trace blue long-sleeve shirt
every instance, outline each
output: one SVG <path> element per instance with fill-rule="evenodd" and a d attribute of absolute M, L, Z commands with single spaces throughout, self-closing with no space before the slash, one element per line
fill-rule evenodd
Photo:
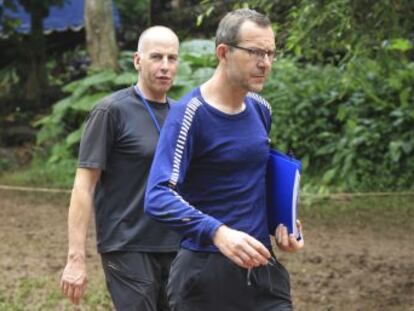
<path fill-rule="evenodd" d="M 245 232 L 270 247 L 265 201 L 265 177 L 269 148 L 268 130 L 270 129 L 270 106 L 263 98 L 254 93 L 248 93 L 245 99 L 246 108 L 242 112 L 232 115 L 221 112 L 205 102 L 197 87 L 173 105 L 163 126 L 148 181 L 145 199 L 145 212 L 158 221 L 162 222 L 183 235 L 181 247 L 198 251 L 218 251 L 212 242 L 212 237 L 220 225 L 225 224 L 231 228 Z"/>

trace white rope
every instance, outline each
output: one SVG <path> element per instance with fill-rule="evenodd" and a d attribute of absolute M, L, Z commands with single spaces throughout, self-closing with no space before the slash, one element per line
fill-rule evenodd
<path fill-rule="evenodd" d="M 304 198 L 327 199 L 345 199 L 355 197 L 373 197 L 396 196 L 414 196 L 414 191 L 406 191 L 404 192 L 372 192 L 340 193 L 318 194 L 304 193 L 300 196 Z M 43 188 L 33 187 L 12 186 L 4 185 L 0 185 L 0 190 L 24 191 L 29 192 L 38 192 L 61 193 L 71 193 L 70 189 Z"/>
<path fill-rule="evenodd" d="M 68 189 L 58 189 L 48 188 L 28 187 L 14 186 L 0 185 L 0 190 L 9 190 L 16 191 L 35 192 L 40 192 L 59 193 L 69 193 L 72 191 Z"/>
<path fill-rule="evenodd" d="M 313 194 L 309 193 L 301 194 L 301 197 L 307 198 L 324 199 L 345 199 L 355 197 L 376 197 L 397 196 L 414 196 L 414 192 L 412 191 L 407 191 L 403 192 L 366 192 L 344 193 L 339 193 L 317 194 Z"/>

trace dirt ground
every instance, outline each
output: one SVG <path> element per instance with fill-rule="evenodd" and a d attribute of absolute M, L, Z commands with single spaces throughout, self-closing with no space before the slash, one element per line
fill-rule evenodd
<path fill-rule="evenodd" d="M 314 202 L 310 204 L 302 204 L 300 213 L 305 229 L 304 233 L 306 246 L 302 252 L 294 254 L 277 252 L 280 261 L 286 265 L 291 274 L 292 292 L 295 310 L 309 311 L 338 310 L 354 311 L 361 310 L 414 310 L 414 245 L 413 241 L 414 217 L 414 196 L 405 196 L 390 199 L 386 198 L 347 200 L 332 202 Z M 75 310 L 61 297 L 57 287 L 60 274 L 65 262 L 67 247 L 66 219 L 69 194 L 32 193 L 0 190 L 0 310 Z M 93 291 L 97 288 L 104 293 L 104 284 L 92 229 L 88 241 L 88 264 L 91 286 L 88 290 Z M 97 297 L 87 300 L 92 306 L 87 310 L 111 310 L 108 301 L 101 305 Z M 21 280 L 32 280 L 25 283 Z M 44 301 L 39 305 L 38 300 Z"/>

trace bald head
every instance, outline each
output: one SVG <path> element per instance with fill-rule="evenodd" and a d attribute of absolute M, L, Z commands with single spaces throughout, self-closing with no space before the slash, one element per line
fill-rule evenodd
<path fill-rule="evenodd" d="M 134 54 L 134 66 L 138 73 L 138 81 L 137 86 L 146 98 L 158 102 L 166 102 L 166 93 L 172 85 L 176 72 L 178 64 L 178 60 L 179 40 L 176 34 L 169 28 L 162 26 L 155 26 L 149 28 L 142 33 L 139 38 L 137 50 Z"/>
<path fill-rule="evenodd" d="M 179 46 L 179 40 L 177 36 L 170 28 L 163 26 L 153 26 L 148 28 L 142 32 L 139 38 L 138 42 L 137 51 L 140 53 L 144 53 L 149 42 L 159 41 L 166 42 L 170 42 L 170 43 Z"/>

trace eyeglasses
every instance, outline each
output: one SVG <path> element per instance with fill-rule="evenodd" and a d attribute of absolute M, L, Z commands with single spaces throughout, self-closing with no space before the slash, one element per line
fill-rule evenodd
<path fill-rule="evenodd" d="M 258 48 L 249 48 L 243 47 L 236 45 L 230 44 L 226 44 L 229 46 L 234 48 L 239 49 L 248 53 L 250 57 L 252 57 L 256 59 L 257 60 L 264 60 L 265 58 L 266 55 L 271 62 L 275 60 L 275 51 L 273 50 L 266 50 Z"/>

